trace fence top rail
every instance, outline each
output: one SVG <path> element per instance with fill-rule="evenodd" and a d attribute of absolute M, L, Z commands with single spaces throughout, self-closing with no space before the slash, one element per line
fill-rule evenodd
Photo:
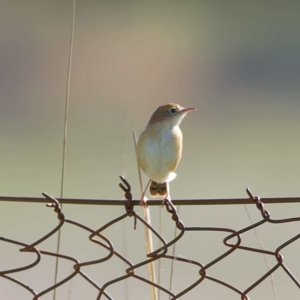
<path fill-rule="evenodd" d="M 235 205 L 254 204 L 253 200 L 250 198 L 235 198 L 229 199 L 175 199 L 171 201 L 175 205 L 184 205 L 182 206 L 191 205 Z M 69 204 L 92 205 L 100 205 L 119 206 L 123 206 L 126 200 L 95 199 L 67 198 L 55 198 L 62 204 Z M 50 201 L 46 198 L 42 197 L 24 197 L 4 196 L 0 196 L 0 201 L 8 202 L 35 203 L 47 203 Z M 276 198 L 260 198 L 260 201 L 266 204 L 298 203 L 300 203 L 300 197 L 278 197 Z M 150 200 L 146 203 L 150 206 L 160 206 L 162 202 L 161 200 Z M 139 205 L 140 200 L 132 200 L 133 205 Z"/>

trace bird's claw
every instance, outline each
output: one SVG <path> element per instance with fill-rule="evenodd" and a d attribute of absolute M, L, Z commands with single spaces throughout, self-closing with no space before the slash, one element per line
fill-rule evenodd
<path fill-rule="evenodd" d="M 144 207 L 144 208 L 148 207 L 147 203 L 147 199 L 145 196 L 141 198 L 140 202 L 140 206 Z"/>

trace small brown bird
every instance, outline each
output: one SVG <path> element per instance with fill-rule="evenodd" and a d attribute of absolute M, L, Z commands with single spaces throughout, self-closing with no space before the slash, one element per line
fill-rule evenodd
<path fill-rule="evenodd" d="M 180 123 L 187 113 L 196 110 L 195 108 L 185 108 L 177 104 L 170 103 L 159 107 L 157 109 L 152 115 L 145 129 L 140 135 L 137 148 L 137 154 L 139 166 L 150 179 L 142 195 L 140 203 L 142 206 L 146 206 L 146 202 L 144 197 L 147 189 L 150 183 L 150 194 L 154 197 L 160 196 L 164 198 L 163 205 L 166 198 L 170 196 L 168 183 L 176 177 L 175 171 L 181 158 L 182 152 L 182 133 L 179 127 Z"/>

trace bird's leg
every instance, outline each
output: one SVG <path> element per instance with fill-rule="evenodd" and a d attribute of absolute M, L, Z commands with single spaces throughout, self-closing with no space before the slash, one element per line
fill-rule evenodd
<path fill-rule="evenodd" d="M 162 207 L 163 207 L 167 199 L 171 202 L 170 190 L 169 186 L 169 182 L 166 182 L 167 189 L 167 193 L 162 202 Z"/>
<path fill-rule="evenodd" d="M 140 205 L 144 207 L 147 207 L 147 199 L 145 199 L 145 195 L 148 188 L 151 182 L 151 179 L 150 179 L 147 185 L 142 194 L 140 201 Z"/>

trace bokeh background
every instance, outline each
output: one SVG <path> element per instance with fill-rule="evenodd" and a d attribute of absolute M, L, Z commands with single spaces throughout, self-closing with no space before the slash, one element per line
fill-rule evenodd
<path fill-rule="evenodd" d="M 172 199 L 195 198 L 246 198 L 245 188 L 250 187 L 253 192 L 263 197 L 299 196 L 300 100 L 300 3 L 295 1 L 83 1 L 77 0 L 76 5 L 75 33 L 72 64 L 64 197 L 104 199 L 122 199 L 118 176 L 123 173 L 132 185 L 134 198 L 139 200 L 140 194 L 132 132 L 141 133 L 153 111 L 161 104 L 172 102 L 199 109 L 184 120 L 181 126 L 184 136 L 184 150 L 177 177 L 171 184 Z M 60 192 L 64 114 L 73 5 L 71 1 L 1 0 L 0 16 L 0 155 L 1 159 L 0 194 L 8 196 L 40 196 L 44 191 L 59 198 Z M 1 202 L 1 236 L 30 243 L 51 230 L 58 223 L 55 214 L 43 205 Z M 259 254 L 238 251 L 211 269 L 211 275 L 245 289 L 266 272 L 264 258 Z M 225 206 L 187 207 L 181 206 L 180 217 L 186 226 L 216 226 L 229 227 L 237 230 L 251 223 L 243 206 Z M 175 254 L 197 260 L 205 264 L 228 249 L 222 244 L 223 234 L 187 233 L 182 241 L 177 244 Z M 144 230 L 141 224 L 133 231 L 133 219 L 128 219 L 105 231 L 117 250 L 126 254 L 132 262 L 137 263 L 145 258 Z M 61 253 L 73 256 L 82 261 L 103 257 L 107 252 L 88 242 L 86 233 L 65 224 L 62 232 Z M 64 205 L 63 210 L 67 218 L 78 220 L 96 229 L 125 212 L 123 208 Z M 40 292 L 53 284 L 55 260 L 46 256 L 34 270 L 12 275 Z M 282 243 L 299 232 L 299 224 L 266 225 L 258 229 L 264 247 L 273 251 Z M 132 279 L 108 287 L 108 292 L 116 299 L 150 299 L 149 286 Z M 77 275 L 73 280 L 57 290 L 57 299 L 96 299 L 97 291 Z M 238 295 L 211 282 L 206 281 L 181 299 L 239 299 Z M 34 254 L 20 253 L 17 246 L 1 243 L 0 254 L 1 270 L 28 264 L 33 260 Z M 124 273 L 125 265 L 114 259 L 107 263 L 85 268 L 84 271 L 100 284 Z M 298 299 L 300 291 L 281 269 L 274 276 L 278 299 Z M 178 292 L 197 279 L 197 269 L 177 263 L 174 267 L 173 290 Z M 0 277 L 1 299 L 32 299 L 28 292 Z M 300 276 L 299 241 L 282 250 L 287 265 L 299 280 Z M 175 227 L 167 213 L 153 206 L 151 213 L 153 226 L 157 228 L 161 214 L 164 237 L 171 240 Z M 273 219 L 300 216 L 299 204 L 267 205 Z M 275 299 L 271 283 L 268 278 L 248 295 L 253 299 Z M 59 265 L 59 280 L 72 273 L 72 263 L 61 261 Z M 170 272 L 170 261 L 163 261 L 161 275 L 163 284 L 168 287 Z M 39 245 L 41 250 L 56 251 L 56 236 Z M 245 245 L 259 247 L 253 232 L 243 235 Z M 248 205 L 253 221 L 260 220 L 260 214 L 254 207 Z M 137 270 L 139 274 L 147 276 L 147 268 Z M 53 299 L 51 292 L 41 299 Z M 268 260 L 272 266 L 276 263 L 271 256 Z M 167 295 L 161 293 L 161 299 L 168 299 Z M 142 215 L 141 208 L 135 210 Z"/>

